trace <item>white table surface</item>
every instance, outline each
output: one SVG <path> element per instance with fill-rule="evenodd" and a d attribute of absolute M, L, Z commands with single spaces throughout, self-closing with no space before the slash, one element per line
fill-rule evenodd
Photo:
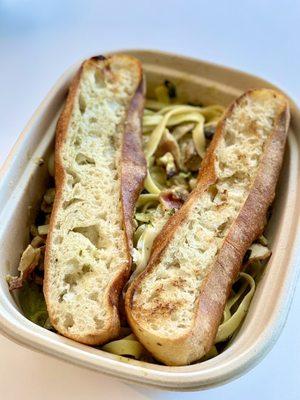
<path fill-rule="evenodd" d="M 89 1 L 85 2 L 73 1 L 36 1 L 1 0 L 0 5 L 0 121 L 0 165 L 5 159 L 12 145 L 37 106 L 62 72 L 79 58 L 115 49 L 128 48 L 144 48 L 161 49 L 212 61 L 244 70 L 261 76 L 281 86 L 299 103 L 300 99 L 300 54 L 298 41 L 300 36 L 300 1 L 234 1 L 222 2 L 162 0 L 142 1 Z M 286 325 L 275 347 L 257 367 L 246 375 L 227 385 L 203 392 L 185 393 L 169 393 L 146 389 L 76 367 L 21 347 L 0 336 L 0 398 L 4 400 L 19 399 L 31 400 L 50 399 L 62 400 L 97 399 L 193 399 L 289 399 L 300 399 L 300 337 L 299 333 L 300 297 L 300 286 L 298 286 Z"/>

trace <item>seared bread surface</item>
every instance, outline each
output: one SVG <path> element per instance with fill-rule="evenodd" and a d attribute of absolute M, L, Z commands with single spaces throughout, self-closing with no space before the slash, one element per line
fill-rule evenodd
<path fill-rule="evenodd" d="M 58 123 L 56 135 L 55 167 L 56 194 L 46 247 L 44 293 L 51 322 L 57 331 L 65 336 L 87 344 L 102 344 L 118 336 L 120 328 L 118 312 L 118 303 L 120 292 L 130 273 L 131 267 L 132 227 L 135 202 L 143 185 L 146 172 L 146 164 L 141 145 L 141 120 L 144 102 L 144 88 L 141 65 L 135 58 L 123 55 L 115 55 L 107 58 L 100 56 L 85 61 L 71 84 L 66 104 Z"/>
<path fill-rule="evenodd" d="M 240 270 L 245 253 L 251 244 L 264 229 L 267 211 L 274 198 L 276 184 L 281 167 L 289 119 L 289 108 L 286 98 L 278 92 L 266 89 L 248 91 L 231 105 L 218 125 L 215 135 L 202 163 L 197 185 L 184 205 L 167 223 L 154 242 L 149 262 L 144 272 L 133 281 L 126 294 L 126 311 L 128 320 L 135 334 L 141 342 L 156 359 L 168 365 L 185 365 L 198 360 L 207 353 L 213 344 L 215 337 L 231 287 Z"/>

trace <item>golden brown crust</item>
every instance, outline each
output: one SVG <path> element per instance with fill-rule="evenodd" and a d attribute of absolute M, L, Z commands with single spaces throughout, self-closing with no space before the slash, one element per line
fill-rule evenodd
<path fill-rule="evenodd" d="M 125 125 L 125 129 L 122 147 L 121 164 L 121 196 L 124 222 L 129 254 L 131 253 L 132 247 L 133 225 L 133 220 L 136 202 L 140 192 L 143 188 L 143 184 L 147 171 L 147 166 L 142 147 L 142 139 L 141 135 L 142 127 L 142 118 L 144 106 L 144 98 L 145 92 L 143 79 L 141 75 L 141 82 L 133 98 L 127 114 L 127 121 Z"/>
<path fill-rule="evenodd" d="M 131 100 L 127 113 L 122 141 L 122 151 L 119 169 L 119 173 L 121 177 L 120 194 L 122 203 L 124 234 L 124 240 L 126 240 L 128 251 L 128 262 L 120 268 L 120 273 L 116 276 L 109 289 L 108 294 L 108 304 L 110 308 L 111 317 L 109 326 L 105 326 L 101 331 L 96 334 L 87 335 L 83 336 L 71 334 L 65 331 L 60 333 L 79 342 L 91 345 L 102 344 L 119 336 L 120 324 L 118 312 L 118 303 L 120 293 L 128 277 L 131 267 L 132 227 L 135 202 L 141 190 L 146 173 L 146 162 L 142 151 L 141 134 L 141 121 L 144 103 L 144 90 L 141 64 L 131 56 L 121 55 L 111 57 L 127 57 L 137 63 L 139 72 L 138 80 L 139 84 L 135 93 Z M 83 69 L 93 63 L 105 63 L 109 70 L 110 57 L 97 56 L 85 61 L 72 81 L 64 108 L 58 122 L 56 130 L 55 151 L 55 176 L 56 194 L 52 212 L 47 240 L 45 256 L 45 268 L 44 293 L 51 322 L 53 326 L 57 328 L 57 326 L 51 312 L 51 306 L 49 298 L 49 281 L 47 272 L 50 267 L 52 232 L 56 223 L 57 210 L 60 206 L 62 197 L 62 191 L 65 183 L 66 175 L 61 156 L 61 150 L 68 132 L 68 127 L 81 78 Z"/>
<path fill-rule="evenodd" d="M 143 183 L 147 172 L 147 166 L 142 147 L 142 139 L 141 135 L 142 129 L 142 118 L 144 106 L 144 83 L 141 68 L 140 70 L 140 83 L 136 92 L 132 99 L 130 106 L 128 110 L 126 120 L 122 146 L 120 176 L 121 174 L 121 198 L 123 218 L 123 225 L 125 229 L 125 233 L 127 246 L 128 263 L 124 271 L 121 272 L 112 283 L 109 295 L 110 302 L 119 314 L 124 315 L 124 310 L 123 303 L 120 299 L 120 293 L 122 289 L 127 281 L 131 271 L 132 260 L 131 251 L 132 253 L 133 221 L 136 201 L 143 187 Z"/>
<path fill-rule="evenodd" d="M 179 211 L 170 219 L 156 239 L 153 246 L 150 259 L 145 271 L 133 281 L 126 294 L 126 311 L 128 320 L 135 334 L 155 358 L 169 365 L 185 365 L 203 356 L 212 347 L 231 287 L 240 270 L 245 253 L 251 244 L 262 231 L 265 224 L 267 211 L 274 198 L 276 185 L 282 162 L 286 137 L 289 121 L 289 109 L 287 101 L 284 108 L 278 112 L 273 131 L 264 147 L 264 151 L 253 186 L 249 190 L 249 195 L 235 221 L 231 227 L 219 252 L 215 264 L 202 284 L 198 298 L 195 316 L 192 329 L 186 334 L 174 339 L 153 337 L 140 326 L 138 321 L 143 319 L 143 311 L 135 308 L 133 314 L 134 297 L 144 277 L 152 271 L 162 258 L 168 244 L 185 219 L 191 206 L 203 192 L 216 181 L 216 175 L 214 170 L 215 150 L 223 134 L 223 129 L 226 119 L 231 114 L 233 107 L 241 101 L 243 97 L 253 93 L 249 91 L 242 96 L 229 107 L 218 127 L 215 135 L 202 163 L 197 185 L 187 201 Z M 180 358 L 175 354 L 180 352 Z M 275 92 L 277 96 L 282 94 Z"/>

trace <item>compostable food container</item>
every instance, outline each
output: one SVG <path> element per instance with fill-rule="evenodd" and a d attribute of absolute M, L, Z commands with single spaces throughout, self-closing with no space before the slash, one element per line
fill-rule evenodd
<path fill-rule="evenodd" d="M 16 143 L 0 173 L 0 257 L 1 261 L 0 276 L 0 331 L 12 340 L 25 346 L 75 364 L 132 382 L 139 383 L 171 390 L 196 390 L 218 385 L 233 379 L 247 371 L 260 361 L 275 343 L 285 322 L 293 295 L 300 263 L 299 213 L 300 205 L 300 182 L 299 159 L 300 137 L 300 112 L 291 99 L 291 122 L 283 165 L 272 216 L 268 225 L 268 235 L 272 251 L 272 255 L 252 301 L 251 306 L 242 327 L 230 346 L 220 355 L 207 361 L 183 367 L 170 367 L 133 360 L 109 354 L 101 350 L 80 344 L 37 326 L 25 318 L 19 308 L 18 303 L 9 292 L 5 278 L 6 274 L 16 274 L 19 258 L 29 239 L 29 227 L 47 183 L 47 166 L 39 161 L 47 158 L 53 148 L 55 126 L 64 102 L 70 82 L 80 64 L 79 61 L 61 77 L 34 114 Z M 147 81 L 147 93 L 149 97 L 153 96 L 154 87 L 167 79 L 175 83 L 179 97 L 183 102 L 226 105 L 245 90 L 257 87 L 275 88 L 272 84 L 257 77 L 224 67 L 193 59 L 155 51 L 122 51 L 138 57 L 142 62 Z"/>

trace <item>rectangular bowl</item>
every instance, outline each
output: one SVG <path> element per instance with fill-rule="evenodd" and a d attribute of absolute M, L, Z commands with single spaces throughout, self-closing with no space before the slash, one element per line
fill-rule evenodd
<path fill-rule="evenodd" d="M 12 340 L 25 346 L 81 366 L 129 381 L 171 390 L 197 390 L 218 385 L 238 377 L 257 364 L 273 345 L 277 339 L 285 322 L 293 295 L 300 263 L 299 256 L 300 243 L 299 226 L 300 190 L 299 154 L 300 140 L 300 112 L 290 98 L 292 117 L 285 157 L 272 217 L 268 225 L 268 237 L 271 243 L 272 255 L 265 272 L 260 282 L 243 325 L 230 347 L 217 357 L 204 362 L 182 367 L 170 367 L 137 361 L 109 354 L 97 349 L 80 344 L 37 326 L 25 318 L 20 311 L 17 300 L 10 295 L 5 278 L 6 274 L 16 274 L 20 254 L 27 245 L 29 237 L 29 227 L 42 194 L 46 187 L 47 179 L 47 165 L 40 165 L 39 159 L 48 155 L 53 147 L 54 136 L 56 123 L 64 102 L 70 82 L 80 63 L 79 62 L 64 73 L 39 107 L 20 136 L 0 173 L 0 257 L 2 261 L 0 271 L 0 331 Z M 176 84 L 179 97 L 184 101 L 208 104 L 219 103 L 225 105 L 246 90 L 256 87 L 276 88 L 272 84 L 254 76 L 220 66 L 188 58 L 155 51 L 123 51 L 137 57 L 142 61 L 147 80 L 148 95 L 153 95 L 153 88 L 165 79 L 169 79 Z"/>

